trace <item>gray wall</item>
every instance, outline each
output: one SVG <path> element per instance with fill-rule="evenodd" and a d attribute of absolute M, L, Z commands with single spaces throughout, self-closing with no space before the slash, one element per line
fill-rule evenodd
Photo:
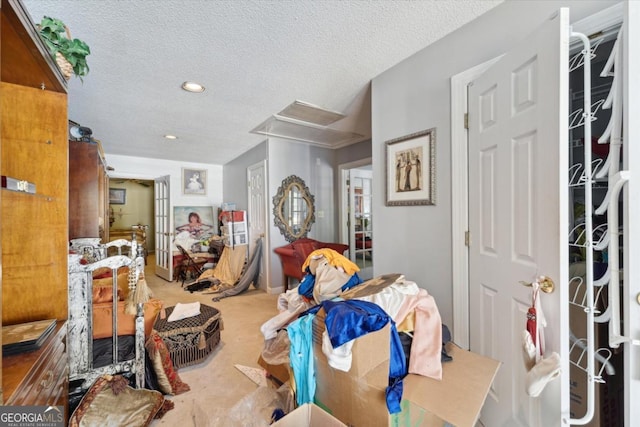
<path fill-rule="evenodd" d="M 270 206 L 273 206 L 272 200 L 283 180 L 290 175 L 296 175 L 304 180 L 315 200 L 315 222 L 307 236 L 322 241 L 333 241 L 336 237 L 336 192 L 334 186 L 335 164 L 335 151 L 328 149 L 297 142 L 273 138 L 268 142 L 268 166 L 269 196 Z M 281 234 L 279 229 L 274 225 L 272 211 L 270 210 L 269 222 L 271 275 L 270 280 L 270 288 L 278 288 L 283 285 L 282 280 L 282 271 L 279 258 L 272 252 L 273 248 L 289 244 Z"/>
<path fill-rule="evenodd" d="M 267 157 L 267 140 L 263 142 L 223 166 L 223 202 L 235 202 L 238 210 L 246 210 L 248 206 L 247 167 L 266 159 Z"/>
<path fill-rule="evenodd" d="M 296 175 L 304 180 L 315 200 L 316 212 L 316 219 L 308 236 L 317 240 L 333 242 L 338 240 L 338 199 L 339 191 L 336 165 L 371 157 L 371 145 L 369 141 L 334 150 L 278 138 L 271 138 L 225 165 L 223 169 L 223 181 L 224 201 L 231 201 L 237 204 L 238 209 L 246 209 L 247 201 L 246 168 L 262 160 L 267 159 L 267 178 L 269 210 L 268 227 L 269 240 L 265 244 L 265 252 L 270 264 L 269 291 L 278 292 L 282 286 L 282 271 L 279 258 L 273 253 L 273 248 L 288 244 L 274 223 L 272 210 L 274 197 L 283 180 L 290 175 Z"/>
<path fill-rule="evenodd" d="M 480 17 L 376 77 L 372 82 L 372 151 L 374 175 L 374 195 L 373 214 L 376 219 L 374 229 L 377 243 L 374 255 L 374 275 L 396 272 L 401 273 L 434 296 L 444 323 L 453 330 L 452 272 L 451 249 L 451 188 L 450 77 L 499 55 L 532 31 L 562 6 L 570 6 L 572 23 L 617 2 L 607 1 L 550 1 L 506 1 Z M 385 207 L 385 141 L 430 128 L 436 128 L 436 206 Z"/>
<path fill-rule="evenodd" d="M 367 140 L 345 147 L 336 150 L 336 165 L 340 165 L 360 160 L 371 157 L 371 140 Z"/>

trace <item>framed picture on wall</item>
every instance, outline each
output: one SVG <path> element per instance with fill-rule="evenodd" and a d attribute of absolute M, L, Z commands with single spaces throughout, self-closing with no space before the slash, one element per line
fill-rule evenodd
<path fill-rule="evenodd" d="M 126 203 L 126 189 L 113 188 L 109 188 L 109 203 L 111 204 L 118 205 L 122 205 Z"/>
<path fill-rule="evenodd" d="M 182 168 L 182 187 L 184 195 L 206 195 L 207 191 L 207 171 L 203 169 Z"/>
<path fill-rule="evenodd" d="M 385 145 L 386 151 L 386 206 L 395 206 L 435 205 L 435 128 L 433 128 L 387 141 Z"/>

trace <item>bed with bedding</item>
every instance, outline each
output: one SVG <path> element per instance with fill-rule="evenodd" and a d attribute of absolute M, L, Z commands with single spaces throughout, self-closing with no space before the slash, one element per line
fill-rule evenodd
<path fill-rule="evenodd" d="M 145 386 L 145 341 L 151 332 L 155 320 L 162 307 L 162 302 L 156 299 L 150 299 L 145 302 L 137 302 L 128 296 L 133 296 L 138 282 L 144 275 L 144 258 L 140 255 L 135 256 L 117 255 L 106 257 L 106 250 L 97 242 L 92 242 L 93 250 L 86 246 L 86 240 L 82 251 L 77 251 L 78 242 L 72 242 L 69 258 L 69 310 L 67 343 L 69 356 L 69 381 L 86 390 L 100 376 L 106 374 L 125 374 L 134 376 L 136 387 L 141 388 Z M 132 247 L 131 253 L 137 254 L 135 241 L 130 243 Z"/>

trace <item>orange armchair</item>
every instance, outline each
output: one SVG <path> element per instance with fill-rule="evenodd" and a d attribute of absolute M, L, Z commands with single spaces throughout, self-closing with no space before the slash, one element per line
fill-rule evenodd
<path fill-rule="evenodd" d="M 287 245 L 273 249 L 280 258 L 282 266 L 283 274 L 284 291 L 288 290 L 288 278 L 295 278 L 300 282 L 306 273 L 301 269 L 308 256 L 314 251 L 318 249 L 328 248 L 334 250 L 342 255 L 349 247 L 348 245 L 339 243 L 327 243 L 308 238 L 301 238 Z"/>

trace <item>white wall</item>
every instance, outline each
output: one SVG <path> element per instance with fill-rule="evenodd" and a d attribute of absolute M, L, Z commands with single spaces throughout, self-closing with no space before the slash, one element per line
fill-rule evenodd
<path fill-rule="evenodd" d="M 109 172 L 110 178 L 129 178 L 154 179 L 165 175 L 170 175 L 170 189 L 171 207 L 176 206 L 213 206 L 215 217 L 217 210 L 223 200 L 223 191 L 222 166 L 207 164 L 182 162 L 116 155 L 105 153 L 107 164 L 115 169 Z M 182 195 L 182 168 L 207 170 L 207 178 L 206 182 L 207 188 L 206 195 Z M 171 222 L 173 229 L 173 216 Z"/>
<path fill-rule="evenodd" d="M 499 55 L 538 26 L 562 6 L 570 6 L 572 22 L 612 5 L 613 1 L 506 1 L 470 23 L 374 78 L 372 82 L 372 155 L 374 175 L 374 201 L 373 210 L 376 247 L 374 254 L 374 276 L 387 273 L 401 273 L 434 296 L 444 322 L 453 330 L 452 272 L 451 249 L 451 183 L 450 80 L 452 76 Z M 385 207 L 385 141 L 436 127 L 436 206 Z"/>

